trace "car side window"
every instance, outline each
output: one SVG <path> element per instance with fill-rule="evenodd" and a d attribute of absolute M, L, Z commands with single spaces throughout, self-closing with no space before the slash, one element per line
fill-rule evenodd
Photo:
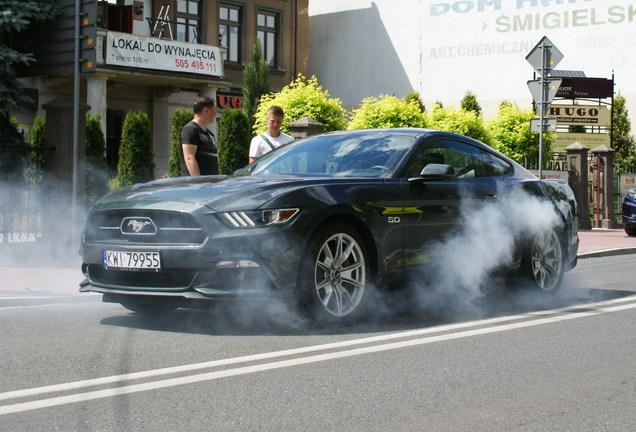
<path fill-rule="evenodd" d="M 479 149 L 473 146 L 458 141 L 450 140 L 440 140 L 424 144 L 416 153 L 409 165 L 409 176 L 414 177 L 419 176 L 425 166 L 431 163 L 448 165 L 452 168 L 447 171 L 456 177 L 461 178 L 475 177 L 477 173 L 476 167 L 480 164 L 481 157 Z"/>
<path fill-rule="evenodd" d="M 483 167 L 481 175 L 483 177 L 492 177 L 503 176 L 507 175 L 512 174 L 513 170 L 511 164 L 504 160 L 491 153 L 482 150 L 482 155 Z"/>
<path fill-rule="evenodd" d="M 408 177 L 419 177 L 425 166 L 431 163 L 448 165 L 452 168 L 447 171 L 459 179 L 467 179 L 479 177 L 489 177 L 506 175 L 512 172 L 510 164 L 494 155 L 468 143 L 447 139 L 424 144 L 416 153 L 409 164 Z"/>

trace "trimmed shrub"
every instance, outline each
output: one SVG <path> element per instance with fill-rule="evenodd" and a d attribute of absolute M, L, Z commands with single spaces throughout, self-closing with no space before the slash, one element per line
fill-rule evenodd
<path fill-rule="evenodd" d="M 421 99 L 421 97 L 419 93 L 415 91 L 411 91 L 406 95 L 405 99 L 404 97 L 405 102 L 411 102 L 416 103 L 422 113 L 426 113 L 426 108 L 424 104 Z"/>
<path fill-rule="evenodd" d="M 434 129 L 461 134 L 489 144 L 491 140 L 487 129 L 484 125 L 481 116 L 472 111 L 459 110 L 452 108 L 443 108 L 440 104 L 435 104 L 431 113 L 428 118 L 427 126 Z"/>
<path fill-rule="evenodd" d="M 180 176 L 181 174 L 180 162 L 178 150 L 180 143 L 180 136 L 182 128 L 190 121 L 193 119 L 193 111 L 185 109 L 177 109 L 172 119 L 170 146 L 169 166 L 166 176 L 169 177 L 173 177 Z"/>
<path fill-rule="evenodd" d="M 223 110 L 218 126 L 219 134 L 218 146 L 219 174 L 229 174 L 238 169 L 244 166 L 248 163 L 249 147 L 251 136 L 248 117 L 243 109 L 226 109 Z"/>
<path fill-rule="evenodd" d="M 424 127 L 425 123 L 425 118 L 421 110 L 421 105 L 414 100 L 402 100 L 394 96 L 388 95 L 381 95 L 377 98 L 373 97 L 365 98 L 357 109 L 353 110 L 352 116 L 348 128 L 350 130 L 355 129 L 378 128 L 407 127 Z"/>
<path fill-rule="evenodd" d="M 44 152 L 45 142 L 46 120 L 44 117 L 35 117 L 31 132 L 31 147 L 32 151 L 26 173 L 28 184 L 32 186 L 37 186 L 42 181 L 43 175 L 43 170 L 45 157 Z"/>
<path fill-rule="evenodd" d="M 501 152 L 524 166 L 529 167 L 536 168 L 538 162 L 539 144 L 539 133 L 530 131 L 530 120 L 535 117 L 535 113 L 530 109 L 522 110 L 515 104 L 508 102 L 503 102 L 500 106 L 498 113 L 497 118 L 488 122 L 487 124 L 492 140 L 492 146 Z M 543 138 L 543 163 L 552 158 L 552 143 L 554 139 L 554 133 L 544 133 Z"/>
<path fill-rule="evenodd" d="M 243 100 L 243 108 L 251 125 L 254 120 L 254 115 L 257 109 L 259 101 L 262 95 L 270 93 L 269 82 L 270 75 L 268 62 L 263 59 L 262 48 L 260 40 L 256 38 L 252 50 L 252 62 L 245 65 L 243 73 L 243 86 L 242 90 Z"/>
<path fill-rule="evenodd" d="M 90 206 L 108 191 L 108 171 L 106 155 L 106 147 L 104 135 L 101 126 L 102 121 L 100 115 L 87 113 L 86 118 L 86 162 L 85 195 L 86 205 Z"/>
<path fill-rule="evenodd" d="M 476 96 L 471 92 L 467 91 L 464 97 L 461 102 L 461 109 L 465 111 L 471 111 L 481 117 L 481 107 L 477 100 Z"/>
<path fill-rule="evenodd" d="M 341 105 L 340 99 L 330 97 L 329 93 L 320 86 L 315 75 L 308 80 L 300 73 L 297 78 L 279 92 L 263 95 L 260 100 L 257 111 L 254 117 L 255 122 L 253 128 L 254 135 L 267 131 L 267 111 L 273 105 L 277 105 L 283 108 L 285 116 L 281 130 L 289 134 L 288 123 L 308 116 L 324 125 L 323 131 L 327 132 L 346 128 L 345 110 Z"/>
<path fill-rule="evenodd" d="M 117 176 L 111 184 L 112 187 L 121 187 L 137 183 L 149 181 L 154 179 L 154 170 L 155 166 L 151 135 L 151 126 L 149 118 L 147 114 L 143 112 L 129 112 L 124 121 L 120 146 Z"/>

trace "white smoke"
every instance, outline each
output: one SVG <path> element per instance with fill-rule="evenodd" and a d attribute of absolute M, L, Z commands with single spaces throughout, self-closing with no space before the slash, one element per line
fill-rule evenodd
<path fill-rule="evenodd" d="M 510 289 L 510 281 L 500 277 L 499 271 L 511 266 L 514 260 L 520 258 L 515 252 L 519 246 L 518 241 L 533 233 L 552 228 L 558 223 L 559 218 L 552 204 L 536 197 L 520 189 L 505 191 L 495 199 L 485 202 L 466 200 L 461 204 L 462 211 L 460 229 L 448 237 L 431 245 L 430 264 L 426 266 L 425 287 L 415 283 L 414 289 L 421 306 L 439 311 L 449 308 L 474 312 L 478 304 L 476 300 L 480 299 L 493 290 Z"/>
<path fill-rule="evenodd" d="M 0 204 L 0 267 L 60 267 L 77 266 L 79 272 L 80 259 L 79 254 L 80 235 L 83 222 L 83 209 L 80 202 L 73 211 L 71 195 L 58 186 L 53 180 L 37 188 L 14 187 L 3 183 Z"/>

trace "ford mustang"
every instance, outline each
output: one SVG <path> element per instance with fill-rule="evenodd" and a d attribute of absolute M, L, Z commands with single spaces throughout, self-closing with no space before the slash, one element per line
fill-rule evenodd
<path fill-rule="evenodd" d="M 460 135 L 435 130 L 404 128 L 333 132 L 310 137 L 276 149 L 231 175 L 168 178 L 122 188 L 105 195 L 88 212 L 81 241 L 82 271 L 86 277 L 79 290 L 103 293 L 103 301 L 119 303 L 137 313 L 152 313 L 184 307 L 202 307 L 218 299 L 279 294 L 294 299 L 299 308 L 312 317 L 338 320 L 355 315 L 369 295 L 370 287 L 397 287 L 425 271 L 441 242 L 460 230 L 470 216 L 464 209 L 495 202 L 509 191 L 517 189 L 545 204 L 555 215 L 555 223 L 516 235 L 514 250 L 506 261 L 510 272 L 526 279 L 538 292 L 553 293 L 559 288 L 565 272 L 576 265 L 578 240 L 575 196 L 565 182 L 541 180 L 509 158 L 482 143 Z"/>

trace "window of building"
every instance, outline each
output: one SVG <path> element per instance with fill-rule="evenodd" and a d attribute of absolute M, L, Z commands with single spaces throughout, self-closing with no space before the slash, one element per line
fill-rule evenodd
<path fill-rule="evenodd" d="M 260 41 L 263 48 L 263 59 L 269 63 L 270 67 L 274 68 L 278 67 L 278 52 L 280 17 L 278 13 L 260 10 L 257 14 L 257 36 Z"/>
<path fill-rule="evenodd" d="M 219 11 L 219 33 L 221 37 L 221 45 L 226 48 L 224 60 L 233 63 L 241 63 L 241 38 L 242 10 L 240 6 L 225 4 L 221 4 Z"/>
<path fill-rule="evenodd" d="M 187 42 L 200 43 L 200 26 L 201 0 L 177 0 L 176 5 L 176 30 L 175 39 L 181 41 Z"/>

